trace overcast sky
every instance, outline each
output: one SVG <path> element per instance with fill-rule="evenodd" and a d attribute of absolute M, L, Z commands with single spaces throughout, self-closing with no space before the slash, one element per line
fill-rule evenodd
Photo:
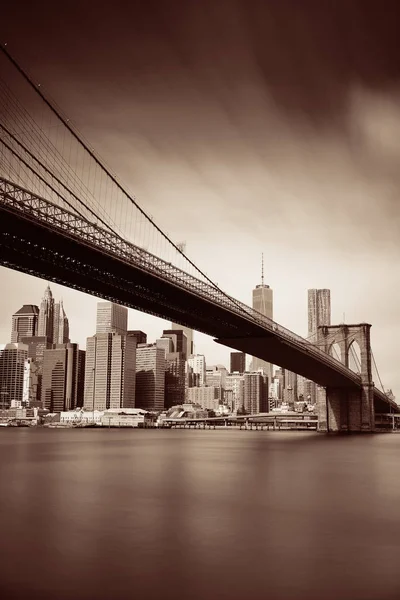
<path fill-rule="evenodd" d="M 260 282 L 261 251 L 265 254 L 265 280 L 274 290 L 274 320 L 304 336 L 307 331 L 307 288 L 331 288 L 332 322 L 372 322 L 372 345 L 383 382 L 400 396 L 400 375 L 398 367 L 398 341 L 400 333 L 399 155 L 400 151 L 399 62 L 396 3 L 359 1 L 316 1 L 161 0 L 130 3 L 129 12 L 123 3 L 68 2 L 68 8 L 42 2 L 40 13 L 34 3 L 13 3 L 0 25 L 0 39 L 71 118 L 104 159 L 138 197 L 142 205 L 176 241 L 187 241 L 187 254 L 224 289 L 244 302 L 251 303 L 251 289 Z M 46 282 L 1 268 L 0 343 L 9 341 L 12 314 L 24 303 L 39 304 Z M 86 336 L 94 334 L 96 299 L 52 284 L 56 300 L 62 296 L 70 322 L 71 338 L 84 346 Z M 228 363 L 229 351 L 199 333 L 195 338 L 196 351 L 205 354 L 208 363 Z M 165 322 L 130 310 L 130 327 L 145 330 L 151 341 L 161 334 Z"/>

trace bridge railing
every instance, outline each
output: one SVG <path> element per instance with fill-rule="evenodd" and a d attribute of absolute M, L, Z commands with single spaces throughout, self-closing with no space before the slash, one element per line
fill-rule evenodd
<path fill-rule="evenodd" d="M 306 340 L 241 302 L 226 294 L 217 288 L 191 275 L 117 235 L 90 222 L 78 215 L 30 192 L 4 178 L 0 178 L 0 186 L 1 202 L 5 208 L 24 213 L 27 218 L 37 220 L 42 224 L 44 222 L 61 231 L 63 235 L 69 236 L 99 248 L 111 256 L 119 258 L 163 279 L 167 279 L 175 285 L 215 303 L 246 319 L 251 323 L 256 324 L 288 341 L 332 367 L 359 383 L 361 377 L 349 369 L 336 359 Z"/>

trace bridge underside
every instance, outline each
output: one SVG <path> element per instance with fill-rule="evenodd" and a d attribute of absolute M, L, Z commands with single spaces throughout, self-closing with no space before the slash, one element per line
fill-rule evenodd
<path fill-rule="evenodd" d="M 308 355 L 304 348 L 283 340 L 272 332 L 212 301 L 132 264 L 128 263 L 89 244 L 68 232 L 64 234 L 14 211 L 0 208 L 0 264 L 4 266 L 55 282 L 150 314 L 182 324 L 216 338 L 219 343 L 247 353 L 302 375 L 324 386 L 357 388 L 357 384 L 338 371 L 317 361 L 315 356 Z"/>

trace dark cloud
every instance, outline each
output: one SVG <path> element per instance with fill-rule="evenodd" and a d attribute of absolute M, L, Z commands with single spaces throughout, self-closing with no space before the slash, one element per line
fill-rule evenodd
<path fill-rule="evenodd" d="M 77 83 L 89 77 L 92 84 L 96 82 L 104 88 L 118 86 L 122 89 L 136 90 L 139 97 L 148 90 L 140 85 L 148 78 L 158 81 L 159 88 L 174 95 L 184 94 L 182 80 L 189 80 L 206 96 L 224 88 L 228 98 L 258 71 L 266 88 L 279 108 L 295 119 L 307 117 L 317 124 L 340 124 L 347 110 L 348 90 L 355 84 L 374 89 L 381 89 L 398 81 L 400 70 L 400 54 L 398 50 L 398 28 L 400 5 L 396 0 L 339 0 L 335 2 L 324 0 L 229 0 L 175 1 L 153 0 L 144 2 L 137 0 L 130 2 L 98 3 L 91 2 L 43 3 L 21 2 L 8 5 L 1 27 L 2 41 L 8 41 L 13 52 L 31 66 L 37 75 L 45 77 L 48 72 L 61 78 L 72 77 Z"/>

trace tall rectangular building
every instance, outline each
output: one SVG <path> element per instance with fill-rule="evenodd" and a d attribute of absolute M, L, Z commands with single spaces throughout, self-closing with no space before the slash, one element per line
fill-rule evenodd
<path fill-rule="evenodd" d="M 244 375 L 236 373 L 227 374 L 225 385 L 225 403 L 229 406 L 232 411 L 242 410 L 244 406 Z"/>
<path fill-rule="evenodd" d="M 33 359 L 29 358 L 25 361 L 24 368 L 24 372 L 23 395 L 22 402 L 23 406 L 35 406 L 38 398 L 38 369 L 37 365 Z"/>
<path fill-rule="evenodd" d="M 236 372 L 240 373 L 244 373 L 246 370 L 246 354 L 242 352 L 231 352 L 230 355 L 230 372 L 232 373 Z"/>
<path fill-rule="evenodd" d="M 50 343 L 53 343 L 54 310 L 54 300 L 49 284 L 45 291 L 44 296 L 40 305 L 38 324 L 38 330 L 37 335 L 41 337 L 46 337 Z"/>
<path fill-rule="evenodd" d="M 111 378 L 110 387 L 110 408 L 135 408 L 136 370 L 136 339 L 131 336 L 112 335 L 111 351 L 111 370 L 110 374 Z"/>
<path fill-rule="evenodd" d="M 198 376 L 198 381 L 199 381 L 198 385 L 202 386 L 206 384 L 206 364 L 205 355 L 195 354 L 190 356 L 187 360 L 188 365 L 192 368 L 192 373 Z M 191 387 L 193 386 L 188 386 Z"/>
<path fill-rule="evenodd" d="M 69 322 L 64 309 L 62 300 L 59 302 L 54 304 L 53 317 L 53 344 L 62 344 L 69 343 Z"/>
<path fill-rule="evenodd" d="M 78 370 L 77 393 L 77 398 L 76 407 L 83 407 L 84 403 L 84 396 L 85 374 L 85 369 L 86 351 L 79 349 L 78 356 Z"/>
<path fill-rule="evenodd" d="M 171 323 L 171 329 L 174 330 L 179 330 L 184 332 L 187 340 L 187 344 L 186 353 L 187 357 L 192 354 L 194 353 L 193 332 L 193 330 L 188 327 L 180 325 L 175 323 Z"/>
<path fill-rule="evenodd" d="M 283 401 L 287 403 L 293 408 L 295 401 L 296 403 L 298 399 L 297 380 L 297 374 L 287 370 L 284 370 L 284 382 L 283 397 Z"/>
<path fill-rule="evenodd" d="M 5 345 L 4 349 L 0 351 L 0 407 L 3 408 L 17 407 L 21 406 L 23 401 L 24 381 L 24 374 L 25 366 L 28 356 L 28 350 L 27 346 L 21 343 L 11 343 Z"/>
<path fill-rule="evenodd" d="M 36 305 L 23 305 L 12 317 L 11 343 L 15 343 L 22 342 L 22 338 L 30 336 L 36 336 L 38 331 L 39 309 Z"/>
<path fill-rule="evenodd" d="M 136 407 L 145 409 L 151 411 L 162 411 L 164 408 L 165 394 L 165 382 L 166 360 L 164 348 L 160 348 L 155 344 L 147 344 L 145 345 L 139 345 L 137 349 L 136 360 Z"/>
<path fill-rule="evenodd" d="M 128 330 L 127 333 L 128 336 L 135 337 L 137 345 L 140 344 L 146 344 L 147 342 L 147 334 L 142 331 L 138 330 Z"/>
<path fill-rule="evenodd" d="M 268 319 L 273 320 L 273 290 L 268 285 L 264 284 L 264 269 L 263 256 L 262 258 L 261 284 L 256 286 L 253 290 L 252 297 L 252 305 L 253 309 L 260 313 Z M 271 381 L 273 373 L 273 368 L 271 364 L 256 357 L 252 357 L 250 370 L 254 372 L 262 370 Z"/>
<path fill-rule="evenodd" d="M 163 331 L 162 338 L 169 337 L 173 342 L 173 352 L 181 352 L 184 356 L 186 361 L 188 357 L 188 341 L 186 333 L 184 329 L 180 329 L 174 328 L 176 329 L 166 330 Z"/>
<path fill-rule="evenodd" d="M 53 348 L 53 345 L 46 336 L 31 336 L 22 338 L 22 343 L 26 344 L 28 348 L 28 359 L 32 359 L 35 363 L 37 367 L 36 376 L 37 374 L 37 395 L 36 400 L 37 406 L 42 406 L 42 396 L 41 392 L 42 386 L 43 361 L 44 351 Z M 33 405 L 33 401 L 30 402 L 31 406 Z"/>
<path fill-rule="evenodd" d="M 330 289 L 308 289 L 308 337 L 311 342 L 316 342 L 316 338 L 318 327 L 324 325 L 329 326 L 331 323 L 331 308 Z"/>
<path fill-rule="evenodd" d="M 43 407 L 53 412 L 59 412 L 76 408 L 77 404 L 77 399 L 79 368 L 79 348 L 77 344 L 67 344 L 57 345 L 55 348 L 44 351 L 43 364 L 42 387 L 41 386 L 42 401 Z"/>
<path fill-rule="evenodd" d="M 269 412 L 268 395 L 268 388 L 269 382 L 267 377 L 259 372 L 254 373 L 244 373 L 244 409 L 249 414 L 256 414 L 262 412 Z"/>
<path fill-rule="evenodd" d="M 116 333 L 122 335 L 127 335 L 128 315 L 128 311 L 126 307 L 110 302 L 97 302 L 96 334 Z"/>
<path fill-rule="evenodd" d="M 136 338 L 132 336 L 120 335 L 116 333 L 97 333 L 96 335 L 87 339 L 85 366 L 84 409 L 103 411 L 110 408 L 135 407 Z"/>
<path fill-rule="evenodd" d="M 177 352 L 171 352 L 166 354 L 165 371 L 165 408 L 167 409 L 175 405 L 179 405 L 185 402 L 185 363 L 184 354 Z"/>

